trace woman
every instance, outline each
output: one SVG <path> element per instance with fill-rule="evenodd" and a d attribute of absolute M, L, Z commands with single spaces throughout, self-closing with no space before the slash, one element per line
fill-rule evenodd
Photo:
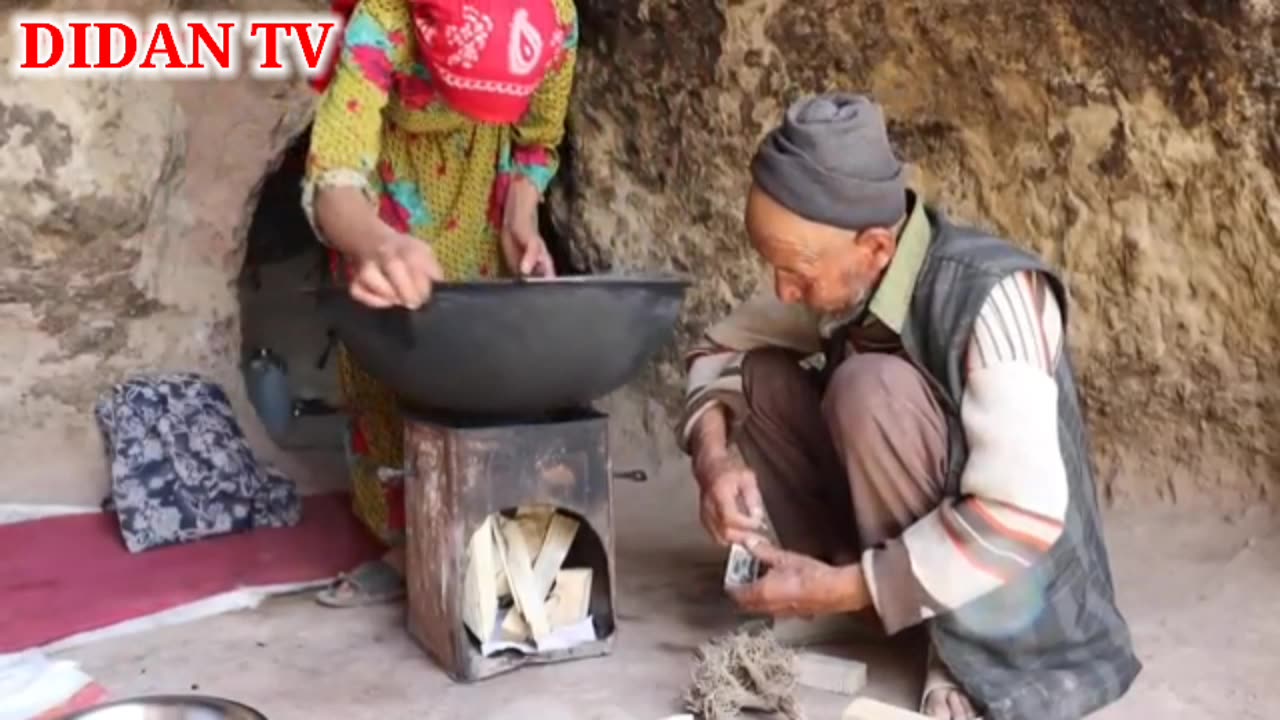
<path fill-rule="evenodd" d="M 316 83 L 323 94 L 313 128 L 302 201 L 320 237 L 333 251 L 335 273 L 348 282 L 353 299 L 371 306 L 417 308 L 429 300 L 432 282 L 514 274 L 551 276 L 555 268 L 537 227 L 537 206 L 555 172 L 576 59 L 577 21 L 573 0 L 335 0 L 335 10 L 348 17 L 335 66 Z M 403 500 L 398 474 L 403 467 L 402 428 L 392 395 L 341 353 L 339 357 L 340 382 L 351 419 L 347 448 L 358 516 L 393 549 L 386 561 L 361 567 L 318 596 L 325 605 L 349 606 L 398 598 L 403 592 L 402 567 Z"/>

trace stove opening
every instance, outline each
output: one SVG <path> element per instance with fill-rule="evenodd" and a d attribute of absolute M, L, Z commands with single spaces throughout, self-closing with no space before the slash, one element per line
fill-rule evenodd
<path fill-rule="evenodd" d="M 463 616 L 474 664 L 481 676 L 498 672 L 512 662 L 518 663 L 530 655 L 556 660 L 574 652 L 590 652 L 612 636 L 616 630 L 609 555 L 595 527 L 582 515 L 564 507 L 540 504 L 507 509 L 494 514 L 474 532 L 465 558 L 467 577 Z M 545 641 L 555 649 L 539 648 L 534 637 L 539 631 L 549 633 Z M 480 624 L 491 635 L 483 642 L 477 633 Z"/>

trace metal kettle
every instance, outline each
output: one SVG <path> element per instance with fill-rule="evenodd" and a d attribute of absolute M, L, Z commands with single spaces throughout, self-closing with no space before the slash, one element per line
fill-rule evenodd
<path fill-rule="evenodd" d="M 278 442 L 287 434 L 293 418 L 293 399 L 289 384 L 288 371 L 284 360 L 267 348 L 258 348 L 243 366 L 242 371 L 250 401 L 270 435 Z"/>

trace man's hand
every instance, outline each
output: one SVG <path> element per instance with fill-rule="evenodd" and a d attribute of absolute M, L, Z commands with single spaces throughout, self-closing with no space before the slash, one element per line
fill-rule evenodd
<path fill-rule="evenodd" d="M 544 277 L 555 277 L 554 263 L 538 228 L 537 210 L 539 195 L 537 188 L 525 178 L 517 176 L 510 185 L 505 202 L 503 227 L 501 233 L 501 247 L 507 267 L 521 276 Z"/>
<path fill-rule="evenodd" d="M 356 267 L 349 291 L 354 300 L 374 308 L 403 307 L 415 310 L 426 303 L 430 296 L 433 283 L 443 279 L 443 272 L 431 248 L 423 241 L 383 225 L 381 236 L 368 253 L 355 259 Z"/>
<path fill-rule="evenodd" d="M 764 506 L 754 472 L 726 452 L 696 458 L 693 470 L 700 487 L 700 518 L 704 527 L 718 544 L 726 546 L 732 543 L 746 543 L 761 539 L 760 532 L 764 531 Z"/>
<path fill-rule="evenodd" d="M 758 541 L 748 545 L 748 549 L 767 569 L 763 577 L 751 584 L 729 589 L 730 595 L 741 608 L 750 612 L 778 617 L 799 616 L 808 617 L 864 610 L 870 603 L 867 588 L 859 565 L 835 567 L 811 557 L 777 548 L 764 541 Z"/>

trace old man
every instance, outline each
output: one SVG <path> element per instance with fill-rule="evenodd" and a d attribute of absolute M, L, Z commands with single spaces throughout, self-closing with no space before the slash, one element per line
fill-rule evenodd
<path fill-rule="evenodd" d="M 767 569 L 761 579 L 730 592 L 746 610 L 777 616 L 873 612 L 889 634 L 926 622 L 932 647 L 922 710 L 931 717 L 1000 720 L 1075 720 L 1123 696 L 1140 670 L 1126 623 L 1116 606 L 1088 456 L 1088 441 L 1066 344 L 1067 294 L 1059 275 L 1036 257 L 982 231 L 954 223 L 907 188 L 877 104 L 861 95 L 829 94 L 795 102 L 755 155 L 745 221 L 750 242 L 770 267 L 773 286 L 712 326 L 689 356 L 687 407 L 679 432 L 701 490 L 701 520 L 716 542 L 748 546 Z"/>

